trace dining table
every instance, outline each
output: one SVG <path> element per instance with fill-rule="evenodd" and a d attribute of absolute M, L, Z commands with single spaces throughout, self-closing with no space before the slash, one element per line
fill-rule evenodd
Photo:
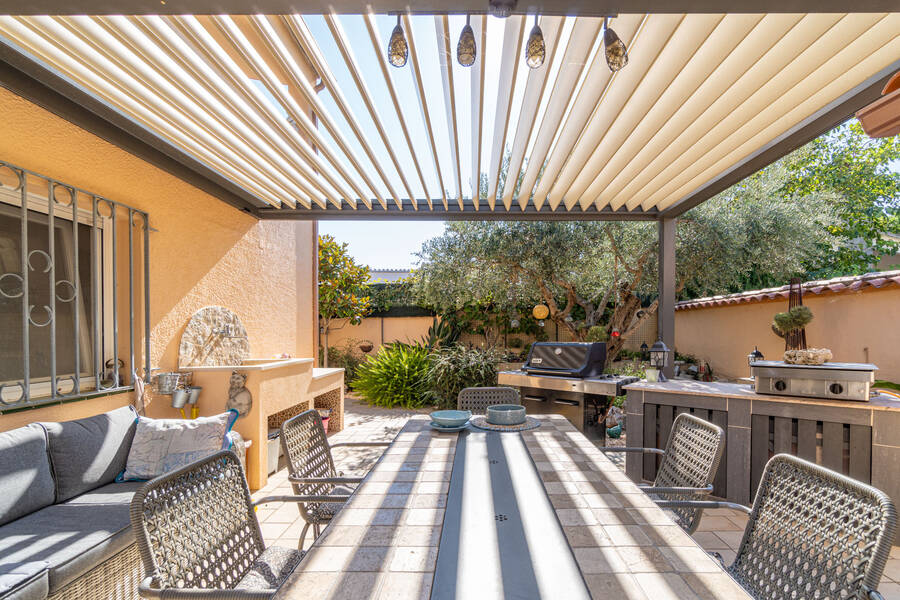
<path fill-rule="evenodd" d="M 470 425 L 459 432 L 436 431 L 425 414 L 410 418 L 343 507 L 322 532 L 275 597 L 280 600 L 337 599 L 459 600 L 534 599 L 746 600 L 750 597 L 709 554 L 599 449 L 561 415 L 534 415 L 534 429 L 517 432 L 486 431 Z"/>

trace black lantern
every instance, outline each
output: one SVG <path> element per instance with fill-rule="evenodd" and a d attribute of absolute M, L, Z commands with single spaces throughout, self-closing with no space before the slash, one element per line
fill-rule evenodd
<path fill-rule="evenodd" d="M 764 360 L 764 355 L 757 349 L 759 348 L 755 346 L 753 351 L 748 355 L 748 363 L 751 367 L 755 362 Z"/>
<path fill-rule="evenodd" d="M 669 359 L 669 349 L 662 340 L 657 340 L 649 350 L 650 358 L 650 367 L 660 370 L 659 381 L 667 381 L 662 371 L 668 365 Z"/>
<path fill-rule="evenodd" d="M 642 342 L 640 349 L 642 360 L 646 360 L 648 358 L 649 346 L 645 343 L 647 342 Z"/>

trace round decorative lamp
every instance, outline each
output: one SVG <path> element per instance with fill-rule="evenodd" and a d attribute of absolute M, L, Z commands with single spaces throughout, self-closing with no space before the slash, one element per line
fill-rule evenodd
<path fill-rule="evenodd" d="M 393 30 L 389 41 L 388 52 L 388 59 L 391 65 L 398 68 L 405 66 L 408 56 L 408 44 L 400 21 L 401 17 L 397 14 L 397 24 Z"/>
<path fill-rule="evenodd" d="M 532 313 L 533 317 L 538 320 L 542 320 L 548 317 L 550 312 L 548 307 L 543 304 L 538 304 L 534 306 Z"/>
<path fill-rule="evenodd" d="M 651 346 L 649 351 L 650 357 L 650 366 L 653 368 L 659 369 L 659 381 L 666 381 L 666 379 L 662 372 L 664 368 L 668 366 L 670 349 L 669 349 L 662 340 L 659 340 Z"/>

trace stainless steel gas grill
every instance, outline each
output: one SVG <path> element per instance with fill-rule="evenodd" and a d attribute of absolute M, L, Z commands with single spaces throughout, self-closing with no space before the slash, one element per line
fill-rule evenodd
<path fill-rule="evenodd" d="M 756 361 L 751 364 L 751 374 L 754 380 L 754 389 L 756 393 L 841 400 L 868 401 L 871 393 L 871 387 L 875 380 L 876 366 L 872 364 L 850 363 L 827 363 L 820 365 L 805 365 L 791 364 L 780 361 Z"/>
<path fill-rule="evenodd" d="M 533 345 L 526 362 L 520 371 L 503 371 L 498 374 L 498 384 L 518 388 L 528 414 L 559 414 L 564 416 L 581 431 L 590 437 L 602 439 L 605 435 L 605 424 L 598 425 L 598 419 L 605 415 L 613 397 L 623 394 L 622 386 L 638 380 L 638 378 L 602 374 L 606 356 L 606 346 L 602 343 L 574 343 L 542 342 Z"/>

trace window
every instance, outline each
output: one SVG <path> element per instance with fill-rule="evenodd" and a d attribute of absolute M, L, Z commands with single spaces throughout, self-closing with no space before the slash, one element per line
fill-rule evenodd
<path fill-rule="evenodd" d="M 80 397 L 92 393 L 129 388 L 132 368 L 144 376 L 149 353 L 146 291 L 148 242 L 144 235 L 149 221 L 145 213 L 13 166 L 0 162 L 0 409 Z"/>

